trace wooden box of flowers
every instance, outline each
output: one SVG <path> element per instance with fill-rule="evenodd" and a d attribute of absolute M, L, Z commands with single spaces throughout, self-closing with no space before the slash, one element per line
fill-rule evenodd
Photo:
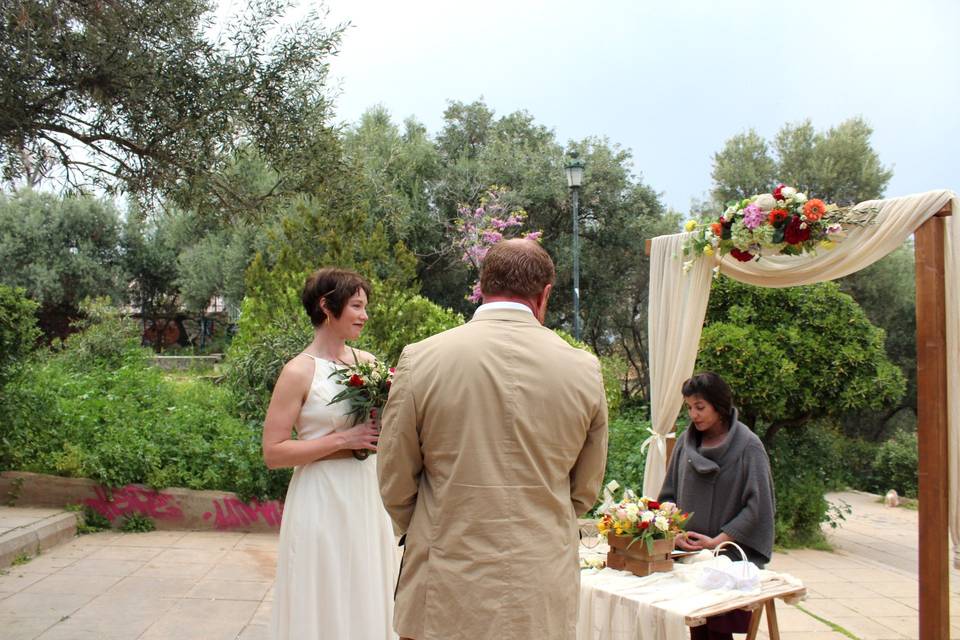
<path fill-rule="evenodd" d="M 683 534 L 685 525 L 691 514 L 681 512 L 674 503 L 657 501 L 646 497 L 637 497 L 631 490 L 625 490 L 621 501 L 612 500 L 612 492 L 619 488 L 614 482 L 605 490 L 605 500 L 599 511 L 600 519 L 597 525 L 599 532 L 606 537 L 609 547 L 606 564 L 609 568 L 628 571 L 639 576 L 646 576 L 656 572 L 667 572 L 673 569 L 672 554 L 676 537 Z"/>

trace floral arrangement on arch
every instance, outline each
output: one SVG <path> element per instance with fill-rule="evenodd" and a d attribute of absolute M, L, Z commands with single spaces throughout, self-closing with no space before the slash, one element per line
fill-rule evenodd
<path fill-rule="evenodd" d="M 669 540 L 684 533 L 686 524 L 692 514 L 681 511 L 673 502 L 659 502 L 649 497 L 638 497 L 631 489 L 625 489 L 620 500 L 614 500 L 613 493 L 621 486 L 615 481 L 611 481 L 604 489 L 604 501 L 598 510 L 600 518 L 596 526 L 600 534 L 606 536 L 612 534 L 633 537 L 632 544 L 638 541 L 646 545 L 651 552 L 655 540 L 665 539 Z"/>
<path fill-rule="evenodd" d="M 479 273 L 481 264 L 489 249 L 495 244 L 506 238 L 523 237 L 527 239 L 540 241 L 542 231 L 523 232 L 522 228 L 529 216 L 524 209 L 511 207 L 506 203 L 508 188 L 492 185 L 480 199 L 477 207 L 461 204 L 454 222 L 454 246 L 461 251 L 461 260 L 470 267 L 475 273 Z M 481 298 L 479 280 L 476 280 L 466 298 L 472 302 L 479 302 Z"/>
<path fill-rule="evenodd" d="M 687 221 L 685 230 L 692 233 L 685 242 L 683 252 L 686 259 L 683 270 L 688 270 L 700 256 L 729 255 L 742 262 L 758 260 L 764 255 L 799 255 L 806 252 L 815 253 L 818 249 L 830 250 L 845 237 L 850 227 L 867 225 L 873 222 L 878 210 L 874 208 L 841 207 L 816 198 L 808 198 L 807 194 L 780 183 L 771 193 L 758 194 L 729 204 L 721 216 L 714 222 Z"/>

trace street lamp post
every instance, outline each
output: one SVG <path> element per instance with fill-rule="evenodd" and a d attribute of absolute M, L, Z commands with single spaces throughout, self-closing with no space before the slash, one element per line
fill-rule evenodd
<path fill-rule="evenodd" d="M 573 302 L 574 324 L 574 338 L 579 341 L 581 337 L 579 308 L 580 304 L 579 275 L 579 223 L 578 219 L 579 197 L 579 191 L 582 181 L 585 162 L 579 159 L 577 151 L 572 151 L 570 161 L 565 167 L 568 185 L 571 191 L 572 205 L 573 247 Z"/>

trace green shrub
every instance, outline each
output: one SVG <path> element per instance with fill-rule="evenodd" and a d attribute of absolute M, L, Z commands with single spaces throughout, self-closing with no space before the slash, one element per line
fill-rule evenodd
<path fill-rule="evenodd" d="M 119 309 L 113 306 L 107 298 L 85 299 L 79 307 L 83 318 L 72 325 L 79 331 L 67 337 L 64 346 L 69 352 L 74 367 L 90 369 L 95 368 L 114 368 L 132 360 L 142 360 L 148 356 L 148 352 L 140 348 L 140 330 L 135 321 L 122 315 Z"/>
<path fill-rule="evenodd" d="M 0 387 L 11 374 L 13 374 L 14 368 L 34 350 L 40 335 L 35 316 L 38 305 L 26 297 L 24 289 L 16 289 L 0 284 Z"/>
<path fill-rule="evenodd" d="M 68 342 L 67 348 L 27 367 L 7 385 L 8 400 L 0 408 L 0 421 L 7 426 L 0 444 L 0 468 L 91 478 L 110 487 L 140 482 L 159 488 L 170 486 L 234 491 L 245 497 L 282 498 L 290 474 L 289 470 L 268 471 L 263 464 L 260 445 L 261 425 L 242 421 L 235 416 L 232 396 L 227 390 L 198 379 L 171 380 L 162 372 L 148 365 L 139 346 L 122 356 L 118 367 L 89 366 L 89 361 L 75 357 L 75 343 Z"/>
<path fill-rule="evenodd" d="M 124 517 L 119 530 L 130 533 L 140 533 L 154 531 L 156 528 L 154 521 L 150 518 L 140 513 L 134 512 Z"/>
<path fill-rule="evenodd" d="M 894 488 L 900 495 L 914 498 L 918 496 L 918 463 L 917 434 L 913 432 L 905 432 L 901 431 L 879 446 L 874 461 L 875 484 L 877 493 L 882 493 Z"/>
<path fill-rule="evenodd" d="M 614 479 L 622 486 L 642 493 L 644 467 L 646 460 L 646 452 L 640 453 L 641 445 L 649 436 L 650 421 L 645 420 L 639 411 L 624 412 L 609 422 L 608 449 L 604 485 Z"/>
<path fill-rule="evenodd" d="M 838 442 L 840 449 L 840 457 L 843 463 L 838 469 L 837 478 L 838 484 L 830 489 L 839 489 L 847 487 L 868 492 L 879 492 L 880 488 L 875 468 L 874 464 L 880 444 L 859 438 L 841 437 Z"/>
<path fill-rule="evenodd" d="M 839 470 L 844 463 L 840 455 L 839 437 L 834 426 L 828 422 L 812 422 L 798 428 L 780 431 L 775 438 L 773 446 L 768 452 L 771 463 L 776 499 L 775 542 L 781 546 L 790 547 L 816 545 L 823 541 L 820 525 L 830 520 L 829 504 L 825 498 L 825 493 L 839 484 Z"/>

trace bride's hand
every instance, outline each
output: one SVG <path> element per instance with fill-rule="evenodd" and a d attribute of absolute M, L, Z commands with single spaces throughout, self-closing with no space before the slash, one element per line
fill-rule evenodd
<path fill-rule="evenodd" d="M 704 548 L 691 534 L 692 532 L 687 532 L 686 534 L 678 536 L 676 539 L 676 546 L 685 551 L 698 551 Z"/>
<path fill-rule="evenodd" d="M 344 432 L 344 449 L 377 451 L 377 441 L 379 433 L 376 423 L 372 421 L 368 421 L 357 425 Z"/>

